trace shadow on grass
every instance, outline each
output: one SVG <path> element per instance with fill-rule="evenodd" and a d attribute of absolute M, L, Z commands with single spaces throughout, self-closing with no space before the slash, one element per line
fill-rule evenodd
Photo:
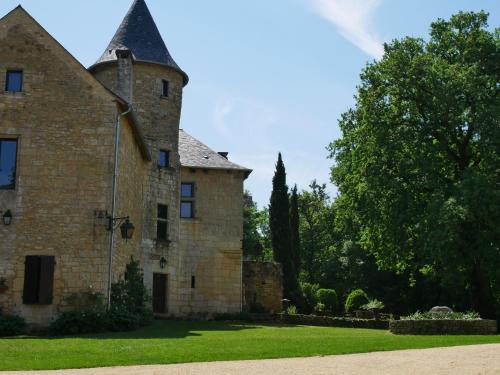
<path fill-rule="evenodd" d="M 224 321 L 192 321 L 170 320 L 155 320 L 152 325 L 139 328 L 138 330 L 125 332 L 110 332 L 91 334 L 83 334 L 63 336 L 29 336 L 1 338 L 7 340 L 56 340 L 73 339 L 122 340 L 135 339 L 139 340 L 144 339 L 180 339 L 188 337 L 192 337 L 203 336 L 203 332 L 216 331 L 234 332 L 252 329 L 262 329 L 266 327 L 281 328 L 294 327 L 295 325 L 272 323 L 259 323 Z"/>

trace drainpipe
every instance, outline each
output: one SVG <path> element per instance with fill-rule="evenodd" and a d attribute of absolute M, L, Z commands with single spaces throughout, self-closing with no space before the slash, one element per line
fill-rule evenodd
<path fill-rule="evenodd" d="M 128 114 L 132 111 L 132 107 L 130 104 L 128 108 L 125 112 L 117 114 L 117 117 L 115 127 L 114 159 L 114 164 L 112 188 L 112 197 L 111 218 L 116 218 L 116 205 L 117 183 L 119 160 L 120 133 L 121 127 L 121 117 L 122 117 Z M 108 274 L 107 297 L 107 307 L 109 311 L 111 304 L 111 296 L 112 274 L 113 257 L 114 239 L 115 228 L 113 220 L 110 220 L 111 225 L 110 226 L 109 247 L 108 252 Z"/>

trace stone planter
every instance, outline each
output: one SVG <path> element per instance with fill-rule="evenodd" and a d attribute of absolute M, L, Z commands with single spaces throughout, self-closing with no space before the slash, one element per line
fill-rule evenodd
<path fill-rule="evenodd" d="M 497 334 L 497 322 L 493 320 L 400 320 L 396 321 L 394 320 L 389 322 L 389 329 L 393 334 L 408 335 L 484 335 Z"/>

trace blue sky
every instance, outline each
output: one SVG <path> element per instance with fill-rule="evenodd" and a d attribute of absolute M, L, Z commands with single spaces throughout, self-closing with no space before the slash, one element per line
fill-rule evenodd
<path fill-rule="evenodd" d="M 490 27 L 500 27 L 500 0 L 210 0 L 146 0 L 170 51 L 176 61 L 190 75 L 190 83 L 185 89 L 181 127 L 217 151 L 229 151 L 231 160 L 255 170 L 245 184 L 261 207 L 268 202 L 277 154 L 281 150 L 286 165 L 289 185 L 298 184 L 299 188 L 306 188 L 312 179 L 328 183 L 332 161 L 327 159 L 326 145 L 340 135 L 337 118 L 352 105 L 360 71 L 366 63 L 380 56 L 383 42 L 406 36 L 427 36 L 430 23 L 437 18 L 446 18 L 460 10 L 487 10 L 490 14 Z M 2 16 L 20 3 L 33 16 L 78 59 L 86 66 L 91 65 L 104 50 L 131 4 L 132 0 L 87 0 L 83 1 L 51 0 L 0 0 L 0 12 Z M 330 193 L 335 194 L 335 186 L 329 185 Z"/>

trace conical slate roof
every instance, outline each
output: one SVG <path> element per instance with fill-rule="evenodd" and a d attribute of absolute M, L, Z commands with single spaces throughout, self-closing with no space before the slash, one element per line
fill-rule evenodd
<path fill-rule="evenodd" d="M 176 70 L 183 75 L 185 85 L 189 79 L 186 73 L 180 69 L 170 54 L 153 19 L 153 18 L 144 0 L 135 0 L 103 55 L 97 61 L 90 69 L 99 64 L 117 60 L 116 54 L 116 50 L 120 50 L 127 49 L 131 51 L 135 60 L 155 63 L 167 66 Z"/>

